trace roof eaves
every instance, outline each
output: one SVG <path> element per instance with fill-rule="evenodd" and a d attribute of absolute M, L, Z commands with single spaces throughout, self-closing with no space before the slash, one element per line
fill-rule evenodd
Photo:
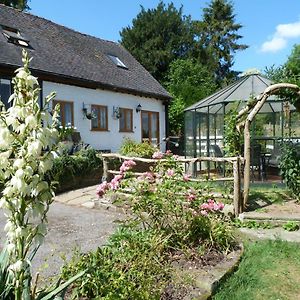
<path fill-rule="evenodd" d="M 166 95 L 133 89 L 121 87 L 114 85 L 99 82 L 90 80 L 83 78 L 68 76 L 67 75 L 50 72 L 37 69 L 31 68 L 32 72 L 37 76 L 44 80 L 47 80 L 59 83 L 65 83 L 67 80 L 70 85 L 73 81 L 73 85 L 97 89 L 97 88 L 102 89 L 124 93 L 146 97 L 149 97 L 165 101 L 169 101 L 173 98 L 169 95 Z M 10 69 L 10 73 L 13 73 L 15 69 L 21 67 L 19 66 L 13 65 L 0 63 L 0 66 L 6 67 L 6 68 Z M 60 79 L 62 80 L 55 80 Z"/>

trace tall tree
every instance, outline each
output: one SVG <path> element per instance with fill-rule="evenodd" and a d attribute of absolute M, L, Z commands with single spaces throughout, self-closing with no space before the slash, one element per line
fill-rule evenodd
<path fill-rule="evenodd" d="M 0 0 L 0 3 L 5 5 L 8 6 L 22 10 L 28 10 L 31 8 L 28 6 L 28 2 L 31 0 Z"/>
<path fill-rule="evenodd" d="M 169 114 L 169 126 L 171 134 L 180 135 L 182 134 L 184 122 L 184 109 L 189 106 L 213 93 L 216 89 L 214 74 L 208 70 L 206 66 L 202 65 L 194 59 L 178 59 L 170 64 L 170 68 L 165 85 L 174 98 L 170 105 Z"/>
<path fill-rule="evenodd" d="M 121 37 L 121 42 L 124 47 L 129 50 L 134 57 L 159 81 L 163 80 L 171 62 L 176 59 L 186 56 L 193 41 L 193 39 L 190 28 L 191 23 L 190 18 L 182 15 L 182 7 L 178 9 L 171 3 L 166 6 L 161 0 L 156 8 L 147 10 L 142 6 L 139 14 L 132 20 L 132 25 L 122 29 L 120 33 Z"/>
<path fill-rule="evenodd" d="M 300 87 L 300 59 L 299 61 L 300 53 L 300 44 L 298 44 L 293 47 L 291 54 L 288 57 L 287 62 L 282 65 L 278 67 L 272 66 L 270 68 L 266 68 L 265 71 L 267 77 L 275 83 L 289 83 L 296 84 Z M 300 99 L 299 95 L 292 90 L 289 89 L 285 90 L 281 90 L 278 95 L 284 99 L 287 99 L 298 106 L 300 111 Z"/>
<path fill-rule="evenodd" d="M 286 61 L 285 65 L 287 69 L 292 75 L 296 76 L 300 81 L 300 44 L 297 44 L 296 46 L 295 44 L 290 55 L 288 58 L 287 63 Z"/>
<path fill-rule="evenodd" d="M 203 21 L 194 21 L 193 25 L 193 29 L 197 43 L 195 49 L 194 55 L 198 57 L 202 63 L 207 64 L 211 70 L 215 73 L 217 82 L 221 83 L 225 79 L 230 79 L 234 75 L 231 70 L 230 70 L 234 63 L 234 54 L 238 51 L 246 49 L 248 46 L 243 44 L 239 44 L 237 41 L 243 37 L 236 32 L 243 26 L 235 21 L 234 9 L 232 3 L 225 0 L 211 0 L 209 6 L 203 9 Z"/>

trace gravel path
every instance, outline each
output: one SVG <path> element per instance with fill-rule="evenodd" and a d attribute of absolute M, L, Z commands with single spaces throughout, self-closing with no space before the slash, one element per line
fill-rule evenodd
<path fill-rule="evenodd" d="M 72 256 L 72 251 L 75 247 L 79 247 L 84 252 L 95 249 L 106 242 L 108 238 L 115 230 L 118 225 L 116 221 L 124 218 L 124 214 L 104 209 L 91 209 L 75 206 L 69 206 L 62 203 L 54 202 L 51 206 L 48 216 L 49 226 L 49 230 L 44 243 L 38 251 L 33 262 L 33 274 L 39 271 L 42 278 L 46 278 L 53 275 L 58 274 L 63 261 L 61 257 L 64 255 L 68 258 Z M 5 238 L 5 234 L 3 230 L 5 223 L 5 218 L 2 210 L 0 210 L 0 228 L 1 232 L 0 241 L 0 247 L 2 248 Z"/>

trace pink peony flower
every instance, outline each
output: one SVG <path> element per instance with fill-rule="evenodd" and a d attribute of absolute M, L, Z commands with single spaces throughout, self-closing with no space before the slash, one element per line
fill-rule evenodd
<path fill-rule="evenodd" d="M 187 182 L 190 180 L 190 175 L 186 174 L 183 175 L 183 179 L 186 183 Z"/>
<path fill-rule="evenodd" d="M 169 177 L 173 177 L 175 174 L 175 173 L 174 169 L 168 169 L 166 172 Z"/>
<path fill-rule="evenodd" d="M 208 215 L 208 212 L 205 210 L 201 210 L 200 213 L 201 215 L 206 216 Z"/>
<path fill-rule="evenodd" d="M 207 200 L 207 203 L 203 203 L 200 207 L 201 210 L 204 210 L 208 212 L 217 212 L 223 210 L 224 206 L 225 205 L 221 202 L 216 202 L 212 199 L 208 199 L 210 200 Z"/>
<path fill-rule="evenodd" d="M 155 176 L 154 173 L 150 172 L 146 172 L 145 174 L 144 172 L 144 178 L 151 182 L 153 182 L 155 180 Z"/>
<path fill-rule="evenodd" d="M 96 194 L 98 197 L 102 197 L 109 188 L 109 184 L 105 181 L 103 182 L 98 186 L 96 190 Z"/>
<path fill-rule="evenodd" d="M 170 151 L 172 150 L 168 150 L 164 153 L 168 156 L 172 156 L 174 154 Z"/>
<path fill-rule="evenodd" d="M 152 156 L 153 159 L 161 159 L 165 156 L 164 155 L 162 152 L 158 151 L 156 152 L 154 152 Z"/>
<path fill-rule="evenodd" d="M 122 174 L 130 170 L 131 169 L 133 169 L 131 168 L 137 164 L 133 161 L 131 160 L 127 160 L 125 161 L 124 161 L 120 168 L 120 170 L 121 174 Z"/>
<path fill-rule="evenodd" d="M 192 193 L 189 193 L 187 196 L 187 200 L 192 202 L 193 201 L 196 199 L 196 195 Z"/>
<path fill-rule="evenodd" d="M 109 184 L 109 185 L 112 190 L 114 190 L 118 189 L 118 188 L 120 184 L 120 182 L 123 177 L 123 175 L 119 174 L 121 175 L 115 175 L 114 177 Z"/>

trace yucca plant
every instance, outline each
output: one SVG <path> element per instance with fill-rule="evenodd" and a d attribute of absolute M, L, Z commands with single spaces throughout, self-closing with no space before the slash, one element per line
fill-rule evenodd
<path fill-rule="evenodd" d="M 45 98 L 45 107 L 41 108 L 38 102 L 39 90 L 37 78 L 33 77 L 29 70 L 29 57 L 24 49 L 22 60 L 25 66 L 18 69 L 13 80 L 14 92 L 9 100 L 13 105 L 6 110 L 3 104 L 0 113 L 0 182 L 3 187 L 2 195 L 0 199 L 0 208 L 5 209 L 6 221 L 5 229 L 7 239 L 0 257 L 0 295 L 2 300 L 46 300 L 53 299 L 66 288 L 68 284 L 78 278 L 82 273 L 60 286 L 54 285 L 43 291 L 37 291 L 36 284 L 32 285 L 31 262 L 39 246 L 43 241 L 46 233 L 47 213 L 54 198 L 53 184 L 47 180 L 46 174 L 52 167 L 55 154 L 60 152 L 57 127 L 58 123 L 58 106 L 54 111 L 52 117 L 47 109 L 49 102 L 55 97 L 54 93 Z"/>

